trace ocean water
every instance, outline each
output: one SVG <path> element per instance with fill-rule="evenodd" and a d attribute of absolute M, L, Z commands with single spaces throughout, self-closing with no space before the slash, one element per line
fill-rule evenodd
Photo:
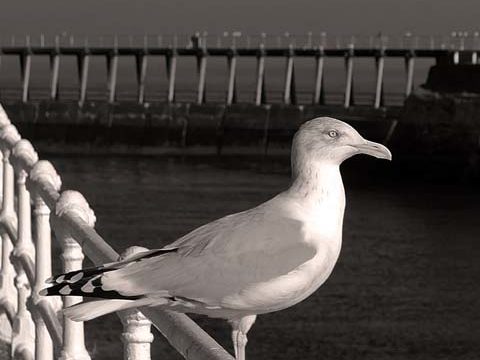
<path fill-rule="evenodd" d="M 339 261 L 329 280 L 307 300 L 287 310 L 260 316 L 249 334 L 247 357 L 253 359 L 477 359 L 480 352 L 480 262 L 479 222 L 480 192 L 470 186 L 455 184 L 418 183 L 407 177 L 394 179 L 377 175 L 369 176 L 362 165 L 376 166 L 375 159 L 363 158 L 345 163 L 342 167 L 347 196 L 343 246 Z M 155 248 L 163 246 L 196 227 L 224 215 L 250 208 L 268 199 L 289 186 L 288 162 L 237 161 L 239 159 L 144 157 L 49 157 L 63 178 L 64 188 L 82 191 L 96 212 L 98 232 L 119 252 L 132 245 Z M 87 347 L 94 359 L 119 359 L 121 351 L 121 326 L 117 316 L 111 315 L 86 323 Z M 203 327 L 231 352 L 229 326 L 223 320 L 195 317 Z M 182 358 L 156 333 L 152 350 L 153 358 L 178 359 Z"/>

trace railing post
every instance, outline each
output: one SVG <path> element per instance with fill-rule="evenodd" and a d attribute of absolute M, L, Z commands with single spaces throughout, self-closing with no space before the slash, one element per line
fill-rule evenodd
<path fill-rule="evenodd" d="M 124 329 L 122 336 L 122 341 L 124 345 L 124 360 L 148 360 L 151 358 L 150 349 L 151 344 L 154 338 L 151 332 L 151 323 L 141 312 L 136 309 L 129 309 L 119 313 Z M 128 259 L 130 257 L 140 252 L 147 251 L 148 249 L 136 246 L 134 246 L 127 249 L 120 258 L 120 260 Z"/>
<path fill-rule="evenodd" d="M 63 316 L 64 331 L 63 332 L 63 348 L 61 352 L 60 360 L 89 360 L 90 357 L 85 347 L 84 338 L 84 326 L 83 322 L 75 322 Z M 62 254 L 63 268 L 64 272 L 68 272 L 81 269 L 84 256 L 81 246 L 75 241 L 67 227 L 62 222 L 54 221 L 54 230 L 62 245 Z M 85 199 L 79 192 L 73 191 L 64 191 L 61 195 L 57 202 L 55 211 L 57 215 L 66 212 L 73 212 L 87 223 L 92 228 L 95 223 L 95 215 Z M 68 307 L 83 301 L 81 296 L 67 296 L 63 297 L 64 307 Z"/>
<path fill-rule="evenodd" d="M 2 265 L 0 273 L 0 305 L 8 316 L 10 324 L 13 325 L 17 308 L 18 294 L 14 283 L 15 271 L 10 259 L 13 250 L 13 246 L 11 237 L 16 228 L 17 221 L 14 208 L 14 177 L 13 168 L 10 161 L 11 146 L 20 140 L 20 136 L 13 125 L 9 124 L 1 128 L 0 132 L 3 167 L 3 191 L 2 208 L 0 214 L 0 221 L 1 227 L 0 231 L 2 240 Z M 10 335 L 14 336 L 13 331 Z"/>
<path fill-rule="evenodd" d="M 35 326 L 30 313 L 27 309 L 27 299 L 31 294 L 31 286 L 26 275 L 26 271 L 19 261 L 22 257 L 26 257 L 30 259 L 34 258 L 35 251 L 31 235 L 31 218 L 30 195 L 26 187 L 27 171 L 16 165 L 17 181 L 18 223 L 17 242 L 14 251 L 14 255 L 18 262 L 17 268 L 17 276 L 15 280 L 18 293 L 18 310 L 14 326 L 14 334 L 12 340 L 12 353 L 20 355 L 27 356 L 32 360 L 35 352 Z M 29 143 L 21 139 L 13 149 L 13 155 L 28 158 L 30 163 L 34 163 L 38 161 L 38 156 Z M 33 273 L 28 276 L 32 277 Z"/>
<path fill-rule="evenodd" d="M 0 340 L 6 343 L 11 342 L 11 324 L 9 320 L 6 312 L 1 310 L 0 315 Z M 3 256 L 3 243 L 4 241 L 0 235 L 0 291 L 3 287 L 2 283 L 3 279 L 3 263 L 4 265 Z M 3 156 L 0 151 L 0 162 L 1 160 L 0 169 L 0 193 L 3 193 Z M 0 307 L 4 311 L 2 301 L 4 301 L 0 295 Z M 0 194 L 1 198 L 4 194 Z"/>
<path fill-rule="evenodd" d="M 37 293 L 45 284 L 37 279 L 40 271 L 44 269 L 45 263 L 38 259 L 45 256 L 41 254 L 48 250 L 42 247 L 42 243 L 37 242 L 37 250 L 33 256 L 33 251 L 29 252 L 21 249 L 23 248 L 28 249 L 32 245 L 31 226 L 31 206 L 30 195 L 26 187 L 27 174 L 33 169 L 38 161 L 38 156 L 30 143 L 26 140 L 20 140 L 15 146 L 13 150 L 13 159 L 15 162 L 15 169 L 17 173 L 18 195 L 18 207 L 19 211 L 18 220 L 18 240 L 15 252 L 17 258 L 23 258 L 32 259 L 35 255 L 35 272 L 32 266 L 27 266 L 24 270 L 33 272 L 27 276 L 33 285 L 34 289 L 30 299 L 33 305 L 32 310 L 35 326 L 33 331 L 36 335 L 31 337 L 35 342 L 35 359 L 52 359 L 53 355 L 50 337 L 50 333 L 46 330 L 42 315 L 49 311 L 51 315 L 55 316 L 55 309 L 46 307 L 44 302 L 48 302 L 49 305 L 58 305 L 58 299 L 40 299 Z M 56 328 L 55 319 L 49 318 L 51 329 Z M 23 264 L 28 262 L 24 259 Z M 47 262 L 50 263 L 50 257 Z M 54 338 L 58 339 L 58 335 Z"/>
<path fill-rule="evenodd" d="M 14 277 L 15 275 L 13 266 L 10 262 L 10 255 L 13 249 L 13 247 L 8 236 L 4 232 L 2 235 L 2 261 L 0 273 L 0 307 L 5 314 L 8 320 L 2 323 L 2 335 L 6 337 L 10 336 L 10 338 L 3 340 L 11 341 L 11 327 L 12 325 L 17 306 L 17 298 L 16 289 L 14 285 Z"/>
<path fill-rule="evenodd" d="M 11 353 L 13 358 L 15 359 L 34 360 L 34 346 L 35 340 L 34 327 L 31 315 L 27 308 L 27 298 L 30 296 L 31 292 L 30 284 L 24 271 L 20 271 L 15 278 L 15 285 L 18 290 L 18 308 L 13 325 L 11 348 Z"/>
<path fill-rule="evenodd" d="M 4 311 L 0 311 L 0 340 L 8 344 L 11 340 L 12 333 L 11 332 L 11 324 L 9 320 L 8 313 Z M 4 288 L 2 282 L 3 274 L 3 264 L 9 264 L 9 260 L 5 263 L 3 260 L 3 255 L 2 250 L 3 246 L 3 242 L 1 234 L 4 231 L 0 231 L 0 289 Z M 3 155 L 0 150 L 0 203 L 2 203 L 3 195 Z M 10 124 L 10 121 L 2 106 L 0 104 L 0 129 Z M 4 310 L 2 301 L 3 299 L 0 295 L 0 308 Z"/>
<path fill-rule="evenodd" d="M 122 312 L 121 317 L 122 323 L 125 331 L 122 334 L 122 341 L 124 344 L 124 360 L 151 360 L 150 349 L 151 344 L 154 338 L 151 332 L 151 323 L 139 310 L 134 309 Z"/>
<path fill-rule="evenodd" d="M 35 278 L 34 262 L 35 256 L 35 250 L 31 234 L 31 207 L 30 194 L 26 186 L 28 174 L 38 160 L 38 156 L 30 142 L 26 139 L 22 139 L 16 143 L 11 152 L 10 160 L 17 175 L 17 202 L 18 212 L 17 243 L 14 252 L 14 258 L 20 261 L 31 286 L 34 284 Z"/>
<path fill-rule="evenodd" d="M 35 273 L 35 280 L 34 291 L 37 295 L 39 290 L 45 287 L 45 282 L 47 278 L 51 277 L 51 243 L 50 210 L 40 195 L 35 192 L 34 197 L 35 208 L 33 213 L 35 226 L 34 236 L 36 248 Z M 36 335 L 35 360 L 51 360 L 53 357 L 53 344 L 45 322 L 41 316 L 35 316 L 34 319 L 36 326 Z M 60 178 L 51 164 L 46 161 L 38 161 L 30 172 L 30 180 L 39 183 L 48 183 L 58 192 L 62 184 Z M 32 299 L 37 307 L 42 298 L 36 296 Z M 61 302 L 57 300 L 56 303 L 51 302 L 58 311 L 61 306 Z"/>

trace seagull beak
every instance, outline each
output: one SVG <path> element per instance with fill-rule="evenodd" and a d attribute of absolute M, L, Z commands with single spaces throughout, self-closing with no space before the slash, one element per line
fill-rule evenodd
<path fill-rule="evenodd" d="M 361 153 L 376 157 L 381 159 L 392 160 L 392 155 L 389 149 L 383 145 L 378 143 L 366 140 L 363 143 L 354 145 L 355 148 Z"/>

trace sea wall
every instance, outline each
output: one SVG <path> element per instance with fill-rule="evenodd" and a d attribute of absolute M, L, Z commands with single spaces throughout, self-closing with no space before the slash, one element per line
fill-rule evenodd
<path fill-rule="evenodd" d="M 75 102 L 44 102 L 34 103 L 6 103 L 5 109 L 26 138 L 30 139 L 41 149 L 49 149 L 59 144 L 67 145 L 65 150 L 103 152 L 152 153 L 245 153 L 261 155 L 283 153 L 288 153 L 292 135 L 304 121 L 320 116 L 332 116 L 354 123 L 357 128 L 368 137 L 379 141 L 383 141 L 394 118 L 399 118 L 399 109 L 377 110 L 370 108 L 355 108 L 345 109 L 341 106 L 319 106 L 273 105 L 256 106 L 251 104 L 236 104 L 226 107 L 222 104 L 181 104 L 147 103 L 142 105 L 125 102 L 114 104 L 96 101 L 88 102 L 80 106 Z"/>
<path fill-rule="evenodd" d="M 396 171 L 437 178 L 444 177 L 478 177 L 480 166 L 480 96 L 464 94 L 441 94 L 419 90 L 406 100 L 404 107 L 374 109 L 370 107 L 315 106 L 234 104 L 228 107 L 218 104 L 174 104 L 154 103 L 141 105 L 130 103 L 87 102 L 81 107 L 75 102 L 5 103 L 6 110 L 25 138 L 31 139 L 41 153 L 110 154 L 223 155 L 280 156 L 287 159 L 293 134 L 302 122 L 320 116 L 332 116 L 351 123 L 363 135 L 372 140 L 386 143 L 394 155 Z"/>

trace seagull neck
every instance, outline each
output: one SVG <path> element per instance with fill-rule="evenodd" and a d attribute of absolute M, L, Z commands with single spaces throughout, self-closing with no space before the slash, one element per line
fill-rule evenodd
<path fill-rule="evenodd" d="M 294 168 L 292 182 L 289 192 L 293 195 L 316 201 L 327 196 L 344 196 L 343 184 L 340 172 L 339 165 L 327 162 L 310 161 L 302 164 L 302 166 Z"/>

